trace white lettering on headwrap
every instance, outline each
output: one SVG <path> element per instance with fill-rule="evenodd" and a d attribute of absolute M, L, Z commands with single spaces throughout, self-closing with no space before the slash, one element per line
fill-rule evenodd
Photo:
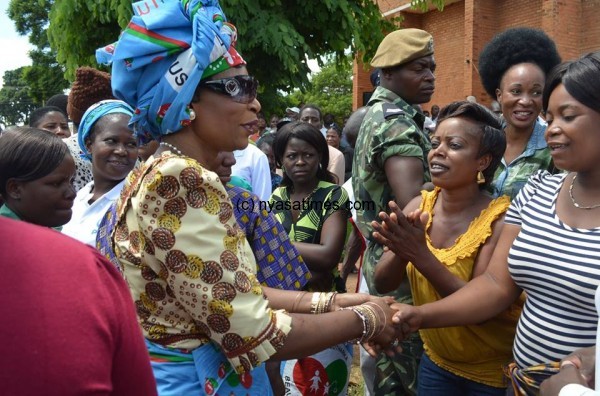
<path fill-rule="evenodd" d="M 191 48 L 180 54 L 174 62 L 170 66 L 165 75 L 166 78 L 173 90 L 179 92 L 185 83 L 191 72 L 196 65 L 196 61 Z"/>
<path fill-rule="evenodd" d="M 209 57 L 210 63 L 211 63 L 218 59 L 225 54 L 227 54 L 228 49 L 223 41 L 218 35 L 215 35 L 214 40 L 213 39 L 214 44 Z"/>

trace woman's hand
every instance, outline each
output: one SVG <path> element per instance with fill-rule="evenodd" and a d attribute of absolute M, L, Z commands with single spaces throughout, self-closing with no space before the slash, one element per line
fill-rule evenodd
<path fill-rule="evenodd" d="M 561 370 L 568 365 L 573 365 L 577 368 L 589 387 L 595 388 L 595 376 L 596 354 L 596 345 L 591 347 L 583 348 L 579 349 L 562 359 L 561 364 Z"/>
<path fill-rule="evenodd" d="M 382 223 L 373 222 L 371 223 L 375 231 L 372 236 L 380 243 L 384 245 L 400 258 L 407 261 L 414 261 L 416 257 L 425 252 L 429 252 L 426 242 L 425 235 L 425 227 L 429 217 L 428 213 L 417 210 L 405 216 L 395 202 L 390 201 L 389 205 L 391 212 L 389 215 L 383 212 L 379 213 Z"/>
<path fill-rule="evenodd" d="M 381 332 L 366 342 L 362 344 L 364 348 L 371 356 L 375 357 L 384 350 L 399 348 L 396 341 L 400 338 L 400 333 L 392 321 L 392 319 L 396 311 L 392 307 L 396 304 L 392 298 L 388 296 L 383 297 L 375 297 L 369 304 L 377 306 L 375 311 L 383 312 L 383 316 L 379 317 L 385 320 L 385 325 Z"/>
<path fill-rule="evenodd" d="M 422 314 L 419 307 L 399 303 L 395 303 L 390 307 L 395 311 L 396 311 L 392 319 L 394 325 L 399 333 L 399 338 L 403 340 L 409 337 L 411 333 L 418 331 L 420 329 L 422 321 Z"/>
<path fill-rule="evenodd" d="M 558 395 L 562 388 L 569 384 L 579 384 L 594 389 L 595 387 L 595 370 L 596 346 L 584 348 L 579 349 L 562 359 L 559 373 L 554 375 L 542 383 L 540 389 L 540 395 L 547 396 L 552 395 Z"/>
<path fill-rule="evenodd" d="M 540 396 L 558 396 L 563 387 L 570 384 L 579 384 L 584 386 L 588 386 L 580 370 L 573 364 L 569 364 L 562 366 L 559 373 L 552 376 L 543 382 L 540 387 Z"/>

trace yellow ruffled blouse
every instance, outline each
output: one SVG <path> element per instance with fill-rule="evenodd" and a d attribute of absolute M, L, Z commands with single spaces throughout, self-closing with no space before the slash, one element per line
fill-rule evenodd
<path fill-rule="evenodd" d="M 515 304 L 510 308 L 493 319 L 479 325 L 420 330 L 420 334 L 423 340 L 425 352 L 437 365 L 457 375 L 476 382 L 496 387 L 506 387 L 507 383 L 503 374 L 503 366 L 512 361 L 512 347 L 517 321 L 523 305 Z M 437 249 L 432 245 L 429 235 L 426 236 L 428 247 L 442 264 L 446 266 L 451 273 L 465 281 L 471 280 L 474 264 L 480 249 L 492 234 L 492 225 L 499 218 L 503 216 L 511 203 L 506 195 L 493 200 L 471 223 L 467 231 L 457 239 L 454 245 L 448 248 Z M 407 270 L 415 305 L 421 305 L 442 299 L 429 281 L 417 270 L 413 264 L 409 263 Z M 430 229 L 435 214 L 433 209 L 440 190 L 437 188 L 432 192 L 423 191 L 420 209 L 431 214 L 425 230 Z"/>

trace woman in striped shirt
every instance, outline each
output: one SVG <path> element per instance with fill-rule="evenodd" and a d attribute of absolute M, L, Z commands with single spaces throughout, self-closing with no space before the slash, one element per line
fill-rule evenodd
<path fill-rule="evenodd" d="M 534 175 L 512 203 L 505 218 L 506 223 L 486 272 L 455 293 L 437 302 L 416 307 L 402 306 L 395 319 L 407 333 L 422 328 L 443 327 L 481 323 L 495 316 L 505 309 L 525 290 L 527 298 L 517 329 L 513 350 L 516 364 L 510 374 L 516 384 L 515 389 L 520 395 L 535 392 L 541 378 L 535 373 L 555 371 L 559 361 L 575 349 L 595 345 L 598 316 L 594 306 L 594 294 L 600 282 L 600 131 L 600 51 L 557 66 L 549 75 L 544 93 L 543 106 L 547 113 L 548 128 L 545 136 L 556 166 L 568 172 L 556 175 L 543 171 Z M 542 369 L 530 366 L 545 365 Z"/>

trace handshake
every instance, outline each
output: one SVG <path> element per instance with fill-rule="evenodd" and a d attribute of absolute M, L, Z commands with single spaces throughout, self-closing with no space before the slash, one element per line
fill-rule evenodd
<path fill-rule="evenodd" d="M 387 296 L 383 297 L 369 296 L 362 294 L 348 294 L 340 296 L 339 306 L 334 308 L 354 311 L 363 322 L 363 336 L 357 340 L 373 358 L 384 351 L 390 355 L 402 351 L 398 343 L 406 339 L 420 328 L 421 320 L 421 314 L 418 307 L 398 303 L 391 297 Z M 361 298 L 360 305 L 354 305 L 352 301 L 346 301 L 354 298 Z M 363 307 L 371 307 L 371 309 L 363 309 Z"/>

